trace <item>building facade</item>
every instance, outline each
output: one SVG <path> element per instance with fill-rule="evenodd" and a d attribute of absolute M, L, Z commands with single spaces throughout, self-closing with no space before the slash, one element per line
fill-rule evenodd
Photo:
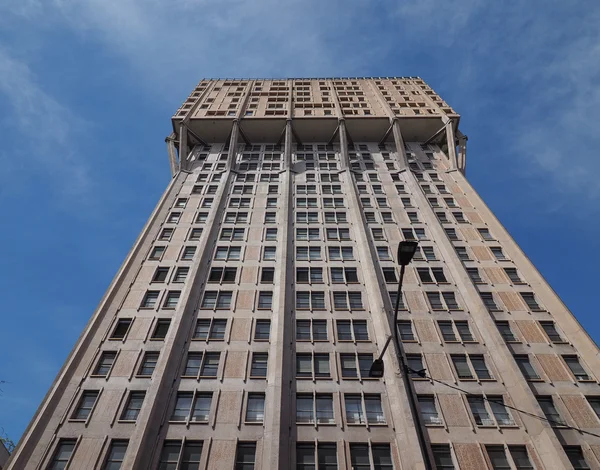
<path fill-rule="evenodd" d="M 14 452 L 8 469 L 209 469 L 388 470 L 436 468 L 442 470 L 600 468 L 600 366 L 597 347 L 466 180 L 466 137 L 458 130 L 459 116 L 419 77 L 266 80 L 202 80 L 172 119 L 174 132 L 166 139 L 173 178 Z M 384 354 L 385 372 L 381 379 L 370 378 L 368 370 L 397 326 L 412 379 L 405 388 L 393 343 Z M 392 325 L 398 278 L 396 247 L 401 240 L 417 240 L 420 246 L 404 277 L 398 325 Z M 418 413 L 410 411 L 409 392 L 417 395 Z M 419 446 L 418 430 L 425 434 L 426 446 Z"/>

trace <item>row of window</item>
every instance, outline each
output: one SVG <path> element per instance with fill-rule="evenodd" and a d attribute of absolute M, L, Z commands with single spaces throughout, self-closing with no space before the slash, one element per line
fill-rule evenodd
<path fill-rule="evenodd" d="M 203 441 L 185 440 L 166 440 L 163 445 L 159 458 L 158 469 L 187 470 L 199 470 L 204 446 Z M 297 470 L 338 470 L 338 445 L 334 442 L 298 442 L 295 449 Z M 393 470 L 394 466 L 392 460 L 390 444 L 370 442 L 371 443 L 349 443 L 350 464 L 354 470 Z M 484 445 L 485 452 L 493 470 L 533 470 L 534 468 L 526 446 L 522 445 Z M 72 460 L 77 444 L 77 439 L 61 439 L 57 445 L 47 469 L 52 470 L 66 468 Z M 255 470 L 257 447 L 255 442 L 241 441 L 237 443 L 234 461 L 234 470 Z M 104 459 L 102 470 L 119 470 L 126 455 L 128 444 L 128 440 L 112 440 Z M 459 467 L 449 444 L 432 444 L 432 449 L 435 465 L 438 470 L 453 470 Z M 587 470 L 591 468 L 585 458 L 580 446 L 564 446 L 563 448 L 574 470 Z"/>

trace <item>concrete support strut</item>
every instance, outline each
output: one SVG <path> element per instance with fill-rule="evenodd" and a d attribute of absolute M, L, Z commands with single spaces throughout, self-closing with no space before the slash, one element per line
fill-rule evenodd
<path fill-rule="evenodd" d="M 239 119 L 234 119 L 232 123 L 232 128 L 229 140 L 229 148 L 226 168 L 228 171 L 232 169 L 235 164 L 235 160 L 237 155 L 237 148 L 239 129 Z"/>
<path fill-rule="evenodd" d="M 169 159 L 171 174 L 173 178 L 179 170 L 179 163 L 177 160 L 177 156 L 175 146 L 175 139 L 176 135 L 174 132 L 164 139 L 167 145 L 167 150 Z"/>
<path fill-rule="evenodd" d="M 466 161 L 467 145 L 468 137 L 461 132 L 461 131 L 457 129 L 457 136 L 459 144 L 458 163 L 458 169 L 464 174 L 466 170 Z"/>
<path fill-rule="evenodd" d="M 182 121 L 179 127 L 179 156 L 180 170 L 187 170 L 188 163 L 187 158 L 189 154 L 189 150 L 187 142 L 188 140 L 187 129 L 187 125 Z"/>
<path fill-rule="evenodd" d="M 392 123 L 393 129 L 394 140 L 397 152 L 398 162 L 400 166 L 400 171 L 407 170 L 408 168 L 408 162 L 405 150 L 403 137 L 402 136 L 399 120 L 395 118 Z"/>
<path fill-rule="evenodd" d="M 448 150 L 448 157 L 450 161 L 451 169 L 454 170 L 458 169 L 458 166 L 456 150 L 456 141 L 454 132 L 453 123 L 451 120 L 448 120 L 445 125 L 446 135 Z"/>

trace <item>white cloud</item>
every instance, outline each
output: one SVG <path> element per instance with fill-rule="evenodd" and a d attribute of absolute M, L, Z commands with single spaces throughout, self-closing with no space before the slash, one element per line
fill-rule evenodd
<path fill-rule="evenodd" d="M 83 160 L 77 157 L 74 142 L 76 134 L 82 131 L 85 125 L 83 121 L 72 114 L 70 110 L 44 91 L 26 64 L 7 53 L 4 49 L 0 48 L 0 98 L 9 105 L 11 112 L 0 123 L 3 133 L 12 134 L 11 145 L 4 145 L 0 153 L 3 169 L 3 186 L 6 187 L 16 180 L 22 182 L 27 178 L 27 173 L 41 173 L 52 180 L 63 195 L 82 197 L 88 193 L 90 182 L 87 166 Z"/>

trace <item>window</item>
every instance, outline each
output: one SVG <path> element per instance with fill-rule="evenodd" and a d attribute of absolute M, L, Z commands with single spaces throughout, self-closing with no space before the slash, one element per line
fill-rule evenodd
<path fill-rule="evenodd" d="M 273 295 L 273 293 L 269 291 L 261 291 L 259 292 L 258 303 L 258 308 L 261 309 L 272 309 Z"/>
<path fill-rule="evenodd" d="M 403 236 L 405 240 L 422 240 L 427 239 L 427 237 L 425 233 L 425 229 L 421 228 L 419 228 L 411 229 L 412 228 L 404 229 L 403 227 L 402 232 Z"/>
<path fill-rule="evenodd" d="M 328 341 L 327 324 L 326 320 L 296 320 L 296 341 Z"/>
<path fill-rule="evenodd" d="M 220 235 L 220 240 L 231 241 L 240 241 L 244 239 L 245 233 L 245 228 L 222 228 Z M 269 230 L 277 230 L 275 229 L 266 229 Z"/>
<path fill-rule="evenodd" d="M 121 415 L 120 420 L 127 421 L 136 421 L 142 406 L 145 397 L 146 391 L 132 391 L 129 396 L 128 400 L 126 404 Z"/>
<path fill-rule="evenodd" d="M 329 246 L 328 249 L 329 260 L 354 260 L 353 251 L 353 247 L 349 247 L 343 246 L 342 247 L 336 246 Z"/>
<path fill-rule="evenodd" d="M 592 380 L 583 367 L 580 362 L 577 356 L 568 355 L 570 356 L 564 355 L 563 359 L 572 373 L 578 381 L 588 381 Z"/>
<path fill-rule="evenodd" d="M 204 294 L 201 305 L 201 308 L 216 309 L 228 309 L 231 307 L 232 295 L 232 291 L 205 291 Z"/>
<path fill-rule="evenodd" d="M 132 323 L 132 319 L 121 318 L 118 319 L 115 327 L 109 339 L 124 339 Z"/>
<path fill-rule="evenodd" d="M 71 458 L 77 441 L 74 439 L 60 439 L 50 463 L 47 470 L 62 470 L 66 468 Z"/>
<path fill-rule="evenodd" d="M 237 212 L 233 211 L 231 212 L 226 212 L 225 215 L 224 219 L 224 223 L 239 224 L 244 224 L 248 222 L 248 213 L 246 212 Z"/>
<path fill-rule="evenodd" d="M 571 464 L 575 470 L 589 470 L 590 468 L 584 457 L 581 447 L 577 446 L 563 446 L 564 450 L 568 457 Z"/>
<path fill-rule="evenodd" d="M 333 297 L 334 309 L 339 310 L 350 310 L 363 309 L 362 298 L 362 292 L 333 292 Z"/>
<path fill-rule="evenodd" d="M 165 299 L 163 306 L 163 308 L 176 308 L 180 298 L 181 292 L 179 291 L 169 291 Z"/>
<path fill-rule="evenodd" d="M 196 247 L 192 246 L 186 246 L 183 251 L 181 258 L 183 260 L 192 260 L 194 256 L 196 251 Z"/>
<path fill-rule="evenodd" d="M 491 418 L 486 408 L 485 403 L 483 397 L 477 396 L 468 396 L 468 401 L 470 409 L 476 424 L 479 426 L 491 426 L 495 425 L 494 421 Z"/>
<path fill-rule="evenodd" d="M 432 445 L 432 449 L 434 460 L 435 465 L 438 470 L 454 470 L 455 468 L 452 458 L 450 446 L 441 444 L 442 445 Z"/>
<path fill-rule="evenodd" d="M 459 240 L 459 238 L 454 228 L 444 228 L 444 230 L 446 234 L 451 241 L 455 241 Z"/>
<path fill-rule="evenodd" d="M 334 443 L 319 443 L 317 446 L 317 456 L 315 460 L 315 447 L 314 443 L 296 443 L 296 470 L 316 470 L 317 468 L 320 470 L 338 470 L 336 444 Z"/>
<path fill-rule="evenodd" d="M 336 267 L 334 268 L 330 268 L 331 280 L 332 283 L 358 283 L 357 268 L 346 268 Z"/>
<path fill-rule="evenodd" d="M 264 420 L 265 398 L 265 393 L 248 393 L 247 403 L 245 421 L 255 423 L 262 423 Z"/>
<path fill-rule="evenodd" d="M 453 292 L 426 292 L 427 298 L 433 310 L 444 310 L 445 308 L 451 310 L 459 310 L 460 308 L 456 300 L 455 296 Z"/>
<path fill-rule="evenodd" d="M 388 247 L 386 246 L 378 246 L 376 247 L 379 260 L 391 260 L 391 258 Z"/>
<path fill-rule="evenodd" d="M 494 240 L 494 238 L 491 234 L 488 228 L 478 228 L 477 230 L 483 239 L 489 241 Z"/>
<path fill-rule="evenodd" d="M 471 333 L 468 321 L 455 321 L 455 326 L 462 341 L 465 342 L 475 342 L 475 339 Z"/>
<path fill-rule="evenodd" d="M 296 212 L 296 223 L 303 223 L 305 224 L 318 223 L 319 221 L 317 212 Z"/>
<path fill-rule="evenodd" d="M 265 246 L 264 249 L 263 256 L 263 260 L 275 260 L 276 258 L 276 247 L 272 246 Z"/>
<path fill-rule="evenodd" d="M 275 269 L 273 268 L 262 268 L 261 271 L 261 275 L 260 282 L 263 283 L 273 283 L 274 279 L 274 275 Z"/>
<path fill-rule="evenodd" d="M 296 228 L 296 239 L 300 241 L 316 241 L 320 240 L 320 228 Z"/>
<path fill-rule="evenodd" d="M 565 426 L 566 424 L 556 408 L 554 404 L 551 396 L 538 396 L 537 399 L 540 406 L 544 414 L 549 421 L 552 426 Z"/>
<path fill-rule="evenodd" d="M 455 249 L 458 256 L 461 261 L 470 261 L 471 259 L 469 255 L 466 247 L 455 246 Z"/>
<path fill-rule="evenodd" d="M 484 282 L 480 275 L 479 270 L 478 268 L 466 268 L 466 270 L 470 278 L 474 283 L 479 284 L 483 284 Z"/>
<path fill-rule="evenodd" d="M 201 377 L 213 378 L 217 376 L 220 358 L 220 352 L 208 352 L 204 354 L 204 355 L 200 372 Z"/>
<path fill-rule="evenodd" d="M 327 228 L 326 230 L 327 240 L 337 240 L 341 241 L 350 240 L 350 230 L 346 228 Z"/>
<path fill-rule="evenodd" d="M 173 278 L 173 282 L 176 283 L 184 282 L 186 279 L 189 272 L 189 267 L 178 267 Z"/>
<path fill-rule="evenodd" d="M 421 249 L 427 261 L 432 261 L 437 260 L 437 258 L 434 251 L 434 248 L 429 246 L 423 246 L 425 247 L 421 247 Z"/>
<path fill-rule="evenodd" d="M 193 336 L 193 339 L 200 340 L 224 340 L 227 321 L 226 319 L 200 319 L 197 320 Z"/>
<path fill-rule="evenodd" d="M 336 320 L 338 340 L 341 341 L 368 341 L 369 339 L 367 324 L 367 320 Z"/>
<path fill-rule="evenodd" d="M 309 353 L 296 353 L 296 378 L 330 378 L 330 362 L 328 353 L 311 354 Z"/>
<path fill-rule="evenodd" d="M 331 424 L 335 423 L 335 419 L 333 407 L 333 396 L 330 394 L 298 394 L 296 398 L 296 423 L 315 423 L 315 415 L 317 424 Z"/>
<path fill-rule="evenodd" d="M 154 308 L 156 305 L 159 295 L 160 291 L 147 291 L 142 301 L 140 308 Z"/>
<path fill-rule="evenodd" d="M 251 364 L 250 377 L 255 378 L 266 378 L 267 374 L 268 362 L 268 353 L 253 353 L 252 358 Z"/>
<path fill-rule="evenodd" d="M 169 271 L 169 267 L 158 267 L 155 271 L 153 278 L 152 277 L 152 282 L 164 282 L 166 279 Z"/>
<path fill-rule="evenodd" d="M 199 468 L 203 446 L 202 441 L 186 441 L 183 447 L 181 441 L 165 441 L 163 447 L 161 454 L 158 468 L 161 470 L 169 470 L 177 468 L 188 469 L 190 470 Z M 180 461 L 181 463 L 180 467 L 177 466 Z"/>
<path fill-rule="evenodd" d="M 385 240 L 385 237 L 384 232 L 382 228 L 371 228 L 373 239 L 377 241 L 381 241 Z"/>
<path fill-rule="evenodd" d="M 199 212 L 196 217 L 195 222 L 196 223 L 203 224 L 201 223 L 206 223 L 208 219 L 208 212 Z"/>
<path fill-rule="evenodd" d="M 181 215 L 181 212 L 171 212 L 167 220 L 167 223 L 178 223 Z"/>
<path fill-rule="evenodd" d="M 543 310 L 536 300 L 535 295 L 532 293 L 521 292 L 519 293 L 531 311 L 543 311 Z"/>
<path fill-rule="evenodd" d="M 256 321 L 254 336 L 254 340 L 260 341 L 269 340 L 270 336 L 270 320 L 261 319 Z"/>
<path fill-rule="evenodd" d="M 204 392 L 200 393 L 188 392 L 178 392 L 173 412 L 169 421 L 177 421 L 182 422 L 186 421 L 199 422 L 208 422 L 210 414 L 212 399 L 212 392 Z"/>
<path fill-rule="evenodd" d="M 174 229 L 172 228 L 163 228 L 159 237 L 159 240 L 164 241 L 169 241 L 171 238 L 174 232 Z"/>
<path fill-rule="evenodd" d="M 276 213 L 274 212 L 266 212 L 265 215 L 264 222 L 265 224 L 270 223 L 276 223 Z"/>
<path fill-rule="evenodd" d="M 469 379 L 490 380 L 492 377 L 487 367 L 483 355 L 450 355 L 459 379 Z"/>
<path fill-rule="evenodd" d="M 504 340 L 510 342 L 515 342 L 519 340 L 515 337 L 515 336 L 513 331 L 511 330 L 510 323 L 507 321 L 496 321 L 496 325 L 501 335 Z"/>
<path fill-rule="evenodd" d="M 373 354 L 364 354 L 342 353 L 340 355 L 340 359 L 342 374 L 342 378 L 350 379 L 356 378 L 369 379 L 369 371 L 373 362 Z"/>
<path fill-rule="evenodd" d="M 156 367 L 157 362 L 159 357 L 159 352 L 146 352 L 141 363 L 137 373 L 138 376 L 151 377 Z"/>
<path fill-rule="evenodd" d="M 400 338 L 403 341 L 415 341 L 416 339 L 413 332 L 412 325 L 412 321 L 408 320 L 397 321 L 397 326 Z"/>
<path fill-rule="evenodd" d="M 529 458 L 527 450 L 525 446 L 513 445 L 509 445 L 508 448 L 514 463 L 517 470 L 535 470 Z"/>
<path fill-rule="evenodd" d="M 600 417 L 600 396 L 587 396 L 586 398 L 592 408 L 596 414 L 599 419 Z"/>
<path fill-rule="evenodd" d="M 277 239 L 277 229 L 275 228 L 267 228 L 265 232 L 265 240 L 268 241 L 276 241 Z"/>
<path fill-rule="evenodd" d="M 490 292 L 480 292 L 481 300 L 482 298 L 483 302 L 488 310 L 493 311 L 497 311 L 501 310 L 495 302 L 493 294 Z"/>
<path fill-rule="evenodd" d="M 296 246 L 296 260 L 321 260 L 321 248 L 312 246 L 306 247 L 308 246 Z"/>
<path fill-rule="evenodd" d="M 497 260 L 507 260 L 506 256 L 505 256 L 501 247 L 490 247 L 490 249 L 492 253 Z"/>
<path fill-rule="evenodd" d="M 296 283 L 323 283 L 323 272 L 322 268 L 308 267 L 301 267 L 296 269 Z"/>
<path fill-rule="evenodd" d="M 493 415 L 496 422 L 499 426 L 514 426 L 515 424 L 509 412 L 504 403 L 504 400 L 502 396 L 488 396 L 488 403 L 491 409 Z"/>
<path fill-rule="evenodd" d="M 342 212 L 338 211 L 339 212 L 325 212 L 325 223 L 346 223 L 347 221 L 346 212 Z"/>
<path fill-rule="evenodd" d="M 448 223 L 449 221 L 446 216 L 445 212 L 436 211 L 435 213 L 439 221 L 443 223 Z"/>
<path fill-rule="evenodd" d="M 324 292 L 311 291 L 309 292 L 296 292 L 296 309 L 309 309 L 313 310 L 318 309 L 325 309 L 325 299 Z"/>
<path fill-rule="evenodd" d="M 522 279 L 520 277 L 518 272 L 516 268 L 504 268 L 505 273 L 513 284 L 522 284 L 524 283 Z"/>
<path fill-rule="evenodd" d="M 456 342 L 458 341 L 456 336 L 452 325 L 452 321 L 444 321 L 440 320 L 438 323 L 444 342 Z"/>
<path fill-rule="evenodd" d="M 485 447 L 490 461 L 492 465 L 493 470 L 511 470 L 511 466 L 508 462 L 504 447 L 501 445 L 486 445 Z"/>
<path fill-rule="evenodd" d="M 199 241 L 203 232 L 203 229 L 201 228 L 192 228 L 188 240 L 191 241 Z"/>
<path fill-rule="evenodd" d="M 411 223 L 419 223 L 419 218 L 417 213 L 415 212 L 407 212 L 407 215 Z"/>
<path fill-rule="evenodd" d="M 93 376 L 104 377 L 108 376 L 111 370 L 115 360 L 116 356 L 116 352 L 110 351 L 104 351 L 101 355 L 92 374 Z"/>
<path fill-rule="evenodd" d="M 237 268 L 219 267 L 212 267 L 207 282 L 212 283 L 230 283 L 235 282 L 237 272 Z"/>
<path fill-rule="evenodd" d="M 443 271 L 443 268 L 417 268 L 417 272 L 422 283 L 446 283 L 448 282 Z"/>
<path fill-rule="evenodd" d="M 156 324 L 155 328 L 151 337 L 151 339 L 156 340 L 164 340 L 169 329 L 171 321 L 170 319 L 159 319 Z"/>
<path fill-rule="evenodd" d="M 99 395 L 99 391 L 84 391 L 81 396 L 74 412 L 71 417 L 71 419 L 76 420 L 87 420 L 90 415 Z"/>
<path fill-rule="evenodd" d="M 389 444 L 371 444 L 369 453 L 369 444 L 350 444 L 350 454 L 352 469 L 355 470 L 369 470 L 372 468 L 375 470 L 392 470 L 393 468 L 390 446 Z M 373 463 L 373 467 L 371 467 L 371 458 Z"/>
<path fill-rule="evenodd" d="M 125 457 L 129 441 L 125 440 L 112 440 L 103 468 L 103 470 L 120 470 Z"/>
<path fill-rule="evenodd" d="M 418 398 L 419 410 L 423 419 L 424 425 L 442 425 L 443 423 L 436 406 L 436 404 L 434 396 L 429 396 L 420 395 Z"/>
<path fill-rule="evenodd" d="M 516 362 L 524 377 L 528 380 L 539 380 L 540 378 L 539 374 L 536 371 L 527 355 L 515 355 L 514 358 Z"/>

